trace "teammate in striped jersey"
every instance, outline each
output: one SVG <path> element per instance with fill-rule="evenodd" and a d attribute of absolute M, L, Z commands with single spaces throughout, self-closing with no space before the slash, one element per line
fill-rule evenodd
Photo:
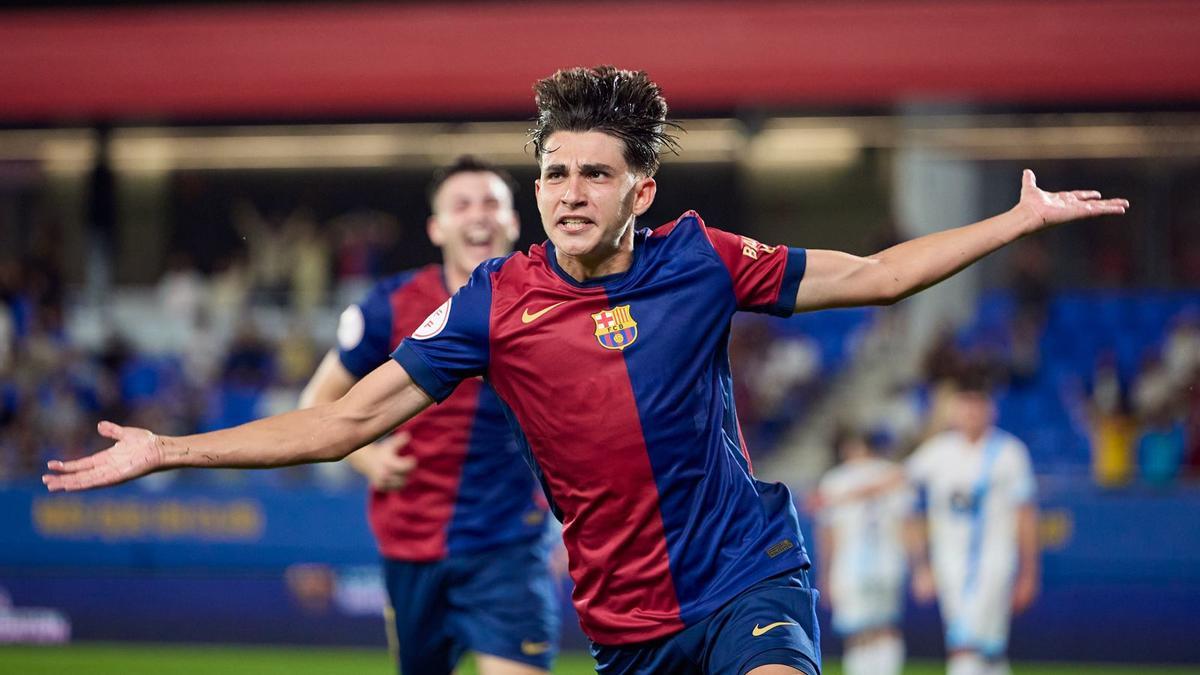
<path fill-rule="evenodd" d="M 441 404 L 420 414 L 382 440 L 350 455 L 348 461 L 370 481 L 368 518 L 382 557 L 390 606 L 388 616 L 401 674 L 451 674 L 464 651 L 473 651 L 482 675 L 533 675 L 549 671 L 559 637 L 558 601 L 548 569 L 547 510 L 544 497 L 519 451 L 495 390 L 481 380 L 472 378 Z M 519 232 L 510 177 L 504 171 L 467 155 L 436 173 L 429 195 L 431 212 L 426 232 L 442 253 L 442 262 L 381 279 L 365 297 L 342 313 L 338 328 L 338 348 L 327 355 L 300 398 L 303 407 L 331 402 L 345 395 L 358 380 L 388 360 L 392 351 L 462 284 L 482 261 L 510 252 Z"/>

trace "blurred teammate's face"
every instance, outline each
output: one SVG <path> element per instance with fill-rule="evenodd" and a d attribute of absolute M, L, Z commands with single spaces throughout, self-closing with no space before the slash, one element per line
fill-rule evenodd
<path fill-rule="evenodd" d="M 995 416 L 994 406 L 989 396 L 976 392 L 962 392 L 957 395 L 955 406 L 955 426 L 963 433 L 970 438 L 978 438 L 991 427 L 994 422 Z"/>
<path fill-rule="evenodd" d="M 500 177 L 490 172 L 462 172 L 449 177 L 440 187 L 433 200 L 433 214 L 428 221 L 427 228 L 431 242 L 442 249 L 445 264 L 468 276 L 482 261 L 509 253 L 519 234 L 519 220 L 513 208 L 511 191 Z"/>
<path fill-rule="evenodd" d="M 624 143 L 619 139 L 598 131 L 578 132 L 560 131 L 549 135 L 541 160 L 540 176 L 536 183 L 537 203 L 544 229 L 559 253 L 593 268 L 603 263 L 623 248 L 631 251 L 634 219 L 650 208 L 657 187 L 653 178 L 635 173 L 623 157 Z"/>

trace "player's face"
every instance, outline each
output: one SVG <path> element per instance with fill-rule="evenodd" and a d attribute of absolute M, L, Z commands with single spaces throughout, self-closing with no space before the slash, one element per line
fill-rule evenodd
<path fill-rule="evenodd" d="M 442 184 L 433 201 L 434 213 L 429 219 L 427 229 L 431 242 L 442 249 L 445 264 L 468 274 L 484 260 L 508 254 L 519 235 L 519 220 L 513 208 L 511 191 L 500 177 L 490 172 L 464 172 L 453 175 Z"/>
<path fill-rule="evenodd" d="M 653 202 L 656 186 L 653 178 L 635 173 L 624 158 L 624 141 L 599 131 L 576 132 L 560 131 L 549 135 L 541 161 L 540 176 L 536 183 L 537 202 L 544 230 L 559 252 L 590 264 L 602 262 L 616 253 L 625 243 L 631 246 L 634 219 L 645 212 Z"/>
<path fill-rule="evenodd" d="M 983 434 L 994 422 L 994 407 L 989 397 L 975 392 L 959 393 L 956 402 L 956 425 L 959 430 L 968 436 L 974 438 Z"/>

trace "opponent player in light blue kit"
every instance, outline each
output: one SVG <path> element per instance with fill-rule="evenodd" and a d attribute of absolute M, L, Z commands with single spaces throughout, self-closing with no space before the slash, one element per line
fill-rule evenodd
<path fill-rule="evenodd" d="M 340 458 L 446 396 L 464 379 L 482 375 L 493 385 L 521 430 L 520 439 L 562 524 L 578 611 L 600 673 L 820 674 L 819 638 L 802 539 L 788 488 L 755 480 L 734 411 L 727 348 L 730 321 L 736 310 L 789 314 L 829 307 L 892 303 L 935 283 L 1008 242 L 1060 222 L 1126 210 L 1125 200 L 1101 200 L 1097 192 L 1045 193 L 1026 172 L 1018 206 L 991 219 L 906 242 L 867 258 L 836 252 L 771 246 L 709 227 L 692 211 L 653 231 L 635 227 L 657 195 L 656 171 L 666 135 L 666 102 L 645 73 L 603 67 L 563 70 L 535 85 L 539 115 L 532 139 L 541 174 L 535 184 L 539 210 L 549 241 L 524 253 L 487 262 L 382 365 L 335 402 L 207 434 L 175 438 L 103 422 L 99 432 L 118 442 L 109 450 L 72 462 L 52 462 L 44 483 L 53 491 L 108 485 L 175 466 L 274 466 Z"/>
<path fill-rule="evenodd" d="M 1034 475 L 1026 446 L 1016 437 L 994 426 L 995 410 L 983 381 L 967 382 L 954 397 L 954 428 L 928 439 L 906 461 L 909 480 L 926 494 L 926 512 L 914 520 L 916 536 L 911 537 L 914 591 L 920 600 L 937 596 L 945 630 L 949 675 L 1010 675 L 1006 652 L 1011 615 L 1027 608 L 1036 597 L 1040 576 Z"/>
<path fill-rule="evenodd" d="M 905 525 L 912 507 L 911 492 L 902 479 L 878 493 L 851 499 L 847 497 L 900 475 L 902 471 L 895 463 L 877 455 L 865 436 L 846 430 L 840 434 L 835 444 L 841 462 L 823 476 L 818 487 L 819 502 L 829 505 L 818 512 L 817 535 L 820 557 L 820 586 L 831 607 L 833 627 L 843 638 L 845 645 L 843 664 L 846 675 L 900 675 L 904 662 L 904 643 L 900 627 L 906 567 Z"/>

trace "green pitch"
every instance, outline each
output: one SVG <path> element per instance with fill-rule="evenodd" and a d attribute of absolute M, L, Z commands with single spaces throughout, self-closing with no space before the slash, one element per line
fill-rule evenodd
<path fill-rule="evenodd" d="M 133 644 L 101 644 L 89 643 L 60 647 L 0 647 L 0 675 L 61 675 L 65 673 L 85 673 L 95 675 L 253 675 L 395 675 L 388 657 L 382 650 L 204 646 L 168 646 Z M 1131 666 L 1081 666 L 1077 664 L 1018 664 L 1013 667 L 1014 675 L 1065 675 L 1084 672 L 1101 675 L 1184 675 L 1186 668 Z M 565 675 L 582 675 L 593 673 L 590 658 L 581 654 L 568 654 L 560 658 L 554 673 Z M 905 675 L 942 675 L 944 670 L 940 663 L 920 662 L 907 667 Z M 841 675 L 838 663 L 830 663 L 826 669 L 826 675 Z M 473 664 L 465 664 L 458 675 L 475 675 Z"/>

